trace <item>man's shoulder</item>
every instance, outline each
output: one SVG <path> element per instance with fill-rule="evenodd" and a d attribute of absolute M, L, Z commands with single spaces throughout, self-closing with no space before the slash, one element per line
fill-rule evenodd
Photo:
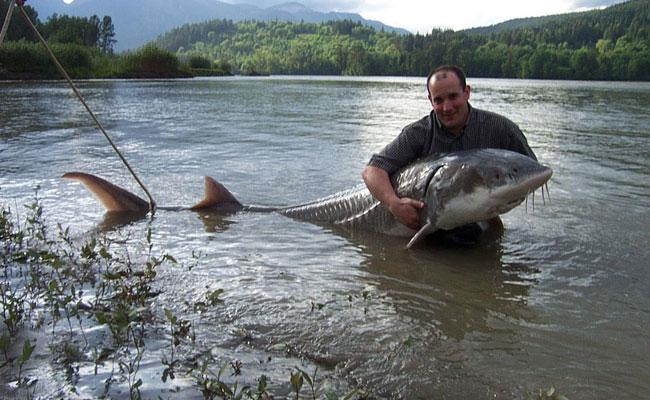
<path fill-rule="evenodd" d="M 518 128 L 518 126 L 511 120 L 505 116 L 495 112 L 474 108 L 471 109 L 474 114 L 474 118 L 476 122 L 479 126 L 487 127 L 492 126 L 499 128 L 505 127 L 510 128 Z"/>
<path fill-rule="evenodd" d="M 403 129 L 403 131 L 408 132 L 417 132 L 428 131 L 431 129 L 432 121 L 432 117 L 430 113 L 420 119 L 406 125 Z"/>
<path fill-rule="evenodd" d="M 480 118 L 484 120 L 489 119 L 506 121 L 510 121 L 508 118 L 501 114 L 491 111 L 476 108 L 472 108 L 472 110 L 475 114 L 477 118 Z"/>

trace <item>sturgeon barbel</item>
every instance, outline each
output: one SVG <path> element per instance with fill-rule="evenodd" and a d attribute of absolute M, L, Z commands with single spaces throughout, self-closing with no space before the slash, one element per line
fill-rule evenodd
<path fill-rule="evenodd" d="M 291 218 L 315 223 L 338 225 L 355 229 L 365 229 L 390 235 L 411 237 L 407 247 L 411 246 L 427 235 L 438 230 L 448 230 L 472 223 L 486 221 L 505 213 L 522 203 L 528 195 L 544 185 L 552 175 L 552 169 L 526 156 L 512 151 L 497 149 L 475 149 L 422 158 L 396 172 L 390 179 L 398 196 L 411 198 L 424 202 L 425 206 L 420 213 L 421 230 L 416 231 L 405 226 L 396 220 L 391 213 L 376 200 L 364 185 L 303 204 L 281 207 L 244 206 L 220 183 L 209 177 L 205 176 L 205 194 L 203 200 L 191 207 L 157 207 L 161 210 L 227 211 L 276 212 Z M 148 203 L 136 195 L 94 175 L 71 171 L 62 177 L 80 181 L 110 213 L 139 212 L 144 216 L 149 209 Z"/>

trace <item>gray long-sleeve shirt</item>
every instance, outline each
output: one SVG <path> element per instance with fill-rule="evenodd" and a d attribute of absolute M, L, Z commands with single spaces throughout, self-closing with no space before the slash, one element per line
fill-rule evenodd
<path fill-rule="evenodd" d="M 368 165 L 383 169 L 391 174 L 419 158 L 434 154 L 479 148 L 498 148 L 518 152 L 537 160 L 525 137 L 517 125 L 505 117 L 498 114 L 470 107 L 468 121 L 459 135 L 455 135 L 444 128 L 436 117 L 434 112 L 413 123 L 406 126 L 398 136 L 378 153 L 374 154 L 369 161 Z"/>

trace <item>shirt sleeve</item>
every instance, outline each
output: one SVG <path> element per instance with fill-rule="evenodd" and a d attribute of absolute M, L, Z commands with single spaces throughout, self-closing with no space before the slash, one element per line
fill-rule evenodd
<path fill-rule="evenodd" d="M 537 158 L 535 154 L 528 144 L 527 140 L 525 136 L 521 130 L 513 121 L 508 120 L 508 125 L 507 123 L 509 134 L 509 144 L 510 150 L 518 152 L 527 156 L 537 161 Z"/>
<path fill-rule="evenodd" d="M 421 120 L 406 126 L 399 135 L 378 153 L 374 153 L 367 165 L 379 168 L 384 170 L 390 175 L 422 156 L 428 124 L 425 117 Z"/>

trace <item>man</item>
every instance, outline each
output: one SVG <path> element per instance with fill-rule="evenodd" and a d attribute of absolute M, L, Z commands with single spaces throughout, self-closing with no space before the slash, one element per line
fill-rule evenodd
<path fill-rule="evenodd" d="M 376 199 L 393 214 L 398 221 L 415 230 L 420 228 L 419 211 L 425 204 L 414 199 L 398 197 L 391 184 L 390 177 L 393 173 L 417 159 L 432 154 L 480 148 L 500 148 L 518 152 L 537 160 L 536 156 L 528 145 L 525 137 L 517 125 L 501 115 L 473 108 L 469 103 L 470 89 L 463 71 L 458 66 L 446 65 L 437 68 L 430 73 L 427 79 L 428 98 L 433 108 L 429 115 L 405 127 L 399 135 L 380 152 L 373 155 L 362 174 L 365 184 Z"/>

